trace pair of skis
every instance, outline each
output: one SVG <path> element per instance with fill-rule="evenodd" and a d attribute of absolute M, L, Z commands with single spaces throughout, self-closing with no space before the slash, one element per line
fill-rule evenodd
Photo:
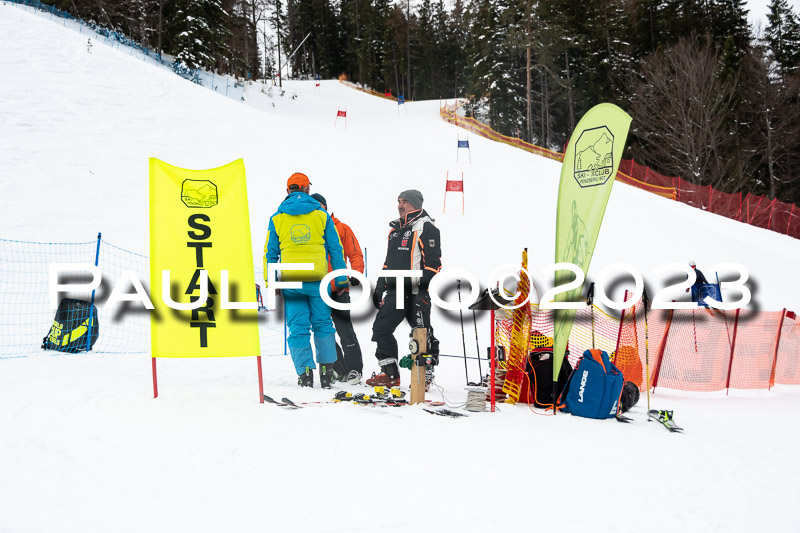
<path fill-rule="evenodd" d="M 333 398 L 335 399 L 324 402 L 306 402 L 296 403 L 285 397 L 278 401 L 267 395 L 262 395 L 265 402 L 292 410 L 300 409 L 307 405 L 334 403 L 354 403 L 357 405 L 365 405 L 377 407 L 398 407 L 406 405 L 411 405 L 404 399 L 386 399 L 382 401 L 364 401 L 364 398 L 375 398 L 357 394 L 351 396 L 355 399 L 351 400 Z M 443 402 L 426 401 L 423 410 L 431 414 L 456 418 L 467 417 L 468 415 L 447 409 L 435 409 L 431 408 L 445 405 Z"/>

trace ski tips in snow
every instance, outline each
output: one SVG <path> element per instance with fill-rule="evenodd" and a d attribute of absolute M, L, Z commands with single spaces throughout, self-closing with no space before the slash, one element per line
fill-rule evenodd
<path fill-rule="evenodd" d="M 287 398 L 282 398 L 280 402 L 276 400 L 267 395 L 262 395 L 265 402 L 283 407 L 289 407 L 287 408 L 298 409 L 302 407 L 296 404 Z"/>

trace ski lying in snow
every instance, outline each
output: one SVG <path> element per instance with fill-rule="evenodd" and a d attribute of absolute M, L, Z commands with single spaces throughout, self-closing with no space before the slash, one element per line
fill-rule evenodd
<path fill-rule="evenodd" d="M 464 413 L 461 413 L 447 409 L 430 409 L 426 407 L 423 409 L 424 411 L 435 415 L 452 417 L 455 418 L 463 417 L 467 417 L 468 415 Z"/>
<path fill-rule="evenodd" d="M 649 410 L 649 418 L 657 421 L 663 425 L 671 432 L 679 432 L 683 431 L 683 428 L 678 426 L 674 421 L 673 415 L 673 411 L 661 410 Z"/>
<path fill-rule="evenodd" d="M 291 408 L 294 409 L 298 409 L 302 407 L 296 404 L 287 398 L 282 398 L 282 400 L 278 401 L 274 399 L 267 395 L 262 395 L 265 402 L 283 407 Z"/>
<path fill-rule="evenodd" d="M 615 415 L 615 419 L 619 422 L 625 423 L 629 423 L 633 422 L 633 419 L 624 415 L 620 413 L 620 414 Z"/>
<path fill-rule="evenodd" d="M 288 406 L 285 404 L 277 401 L 267 395 L 262 395 L 265 402 L 280 406 Z"/>
<path fill-rule="evenodd" d="M 300 409 L 301 407 L 302 406 L 296 404 L 291 400 L 285 397 L 280 400 L 285 404 L 285 405 L 296 409 Z"/>

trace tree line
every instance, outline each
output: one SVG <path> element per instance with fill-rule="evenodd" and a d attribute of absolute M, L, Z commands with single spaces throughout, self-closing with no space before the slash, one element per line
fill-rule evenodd
<path fill-rule="evenodd" d="M 417 0 L 300 0 L 51 0 L 58 8 L 124 34 L 155 51 L 170 54 L 190 68 L 200 67 L 246 79 L 334 78 L 344 74 L 352 81 L 410 99 L 464 98 L 466 112 L 500 132 L 551 149 L 561 150 L 581 116 L 596 103 L 611 101 L 634 117 L 625 155 L 658 171 L 726 192 L 763 194 L 792 203 L 800 202 L 800 17 L 785 0 L 770 0 L 766 28 L 750 27 L 744 0 Z"/>

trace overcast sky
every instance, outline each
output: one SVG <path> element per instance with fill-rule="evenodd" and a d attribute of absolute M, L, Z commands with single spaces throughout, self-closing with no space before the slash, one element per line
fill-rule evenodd
<path fill-rule="evenodd" d="M 747 6 L 749 10 L 749 20 L 754 29 L 760 22 L 761 30 L 765 28 L 767 23 L 766 16 L 768 9 L 769 0 L 747 0 Z M 789 7 L 791 7 L 795 14 L 800 14 L 800 0 L 788 0 Z"/>

